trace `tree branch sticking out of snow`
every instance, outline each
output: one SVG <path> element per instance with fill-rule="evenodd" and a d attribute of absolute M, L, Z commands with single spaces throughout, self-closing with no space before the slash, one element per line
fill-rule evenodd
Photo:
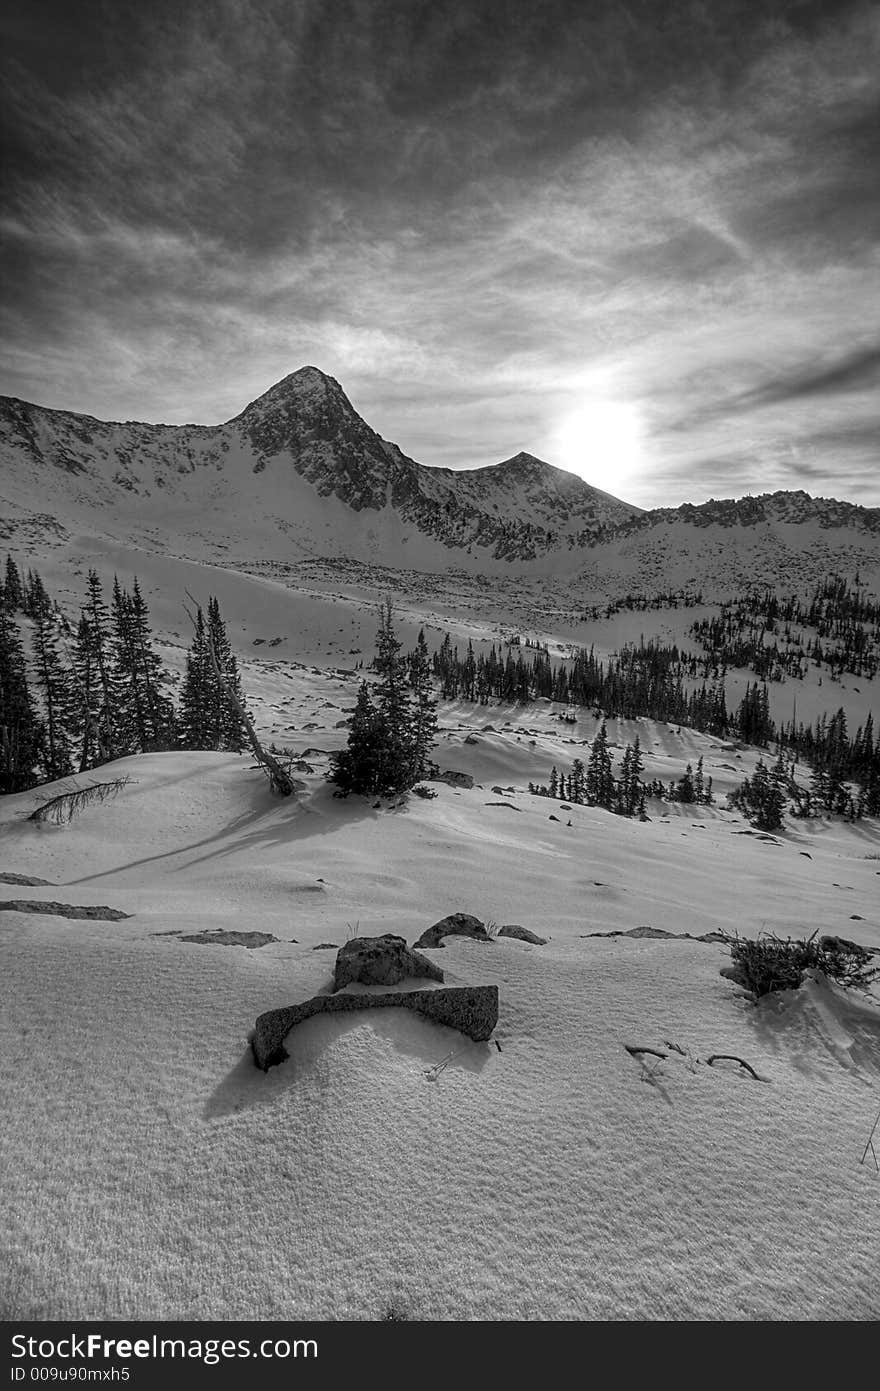
<path fill-rule="evenodd" d="M 29 815 L 28 820 L 39 822 L 49 822 L 60 825 L 69 823 L 84 808 L 94 803 L 100 803 L 114 796 L 132 781 L 131 777 L 125 776 L 107 783 L 94 783 L 82 788 L 75 788 L 58 795 L 44 802 Z"/>
<path fill-rule="evenodd" d="M 715 1062 L 725 1060 L 737 1063 L 743 1068 L 756 1080 L 760 1080 L 756 1071 L 747 1062 L 735 1055 L 711 1055 L 706 1059 L 707 1065 L 712 1066 Z"/>
<path fill-rule="evenodd" d="M 215 677 L 226 698 L 240 718 L 244 727 L 255 758 L 267 775 L 271 789 L 285 796 L 293 795 L 295 789 L 293 780 L 278 760 L 264 749 L 257 736 L 250 718 L 221 669 L 212 643 L 207 641 L 207 650 Z M 196 631 L 198 621 L 185 603 L 183 607 Z M 199 605 L 187 589 L 186 595 L 198 611 Z"/>

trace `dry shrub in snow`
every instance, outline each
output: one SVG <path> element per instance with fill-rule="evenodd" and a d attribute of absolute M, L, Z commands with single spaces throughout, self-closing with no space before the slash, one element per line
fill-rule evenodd
<path fill-rule="evenodd" d="M 730 949 L 733 966 L 727 973 L 757 997 L 782 990 L 799 988 L 808 969 L 819 970 L 842 986 L 867 989 L 880 974 L 880 968 L 871 966 L 871 953 L 854 943 L 832 937 L 823 937 L 817 943 L 815 931 L 808 939 L 782 939 L 772 933 L 761 933 L 757 939 L 742 938 L 737 934 L 720 934 Z"/>

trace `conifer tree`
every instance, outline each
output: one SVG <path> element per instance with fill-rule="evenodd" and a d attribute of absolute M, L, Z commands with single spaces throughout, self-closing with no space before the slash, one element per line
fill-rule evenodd
<path fill-rule="evenodd" d="M 19 611 L 23 607 L 24 590 L 18 569 L 11 555 L 7 555 L 5 573 L 4 598 L 3 606 L 7 612 L 12 613 Z"/>
<path fill-rule="evenodd" d="M 125 591 L 114 576 L 112 609 L 114 658 L 113 669 L 119 714 L 118 727 L 122 752 L 142 752 L 173 747 L 175 740 L 173 704 L 159 690 L 163 675 L 160 661 L 152 646 L 148 610 L 135 578 L 132 594 Z"/>
<path fill-rule="evenodd" d="M 577 804 L 582 804 L 586 797 L 586 772 L 584 762 L 579 758 L 574 758 L 571 776 L 569 782 L 569 800 Z"/>
<path fill-rule="evenodd" d="M 599 730 L 594 738 L 585 779 L 585 790 L 588 803 L 611 810 L 614 798 L 614 781 L 610 754 L 608 749 L 606 724 L 604 719 Z"/>
<path fill-rule="evenodd" d="M 119 713 L 117 705 L 117 693 L 112 661 L 111 620 L 103 595 L 101 582 L 96 570 L 89 569 L 87 584 L 87 600 L 83 610 L 88 626 L 89 653 L 97 671 L 100 694 L 98 703 L 99 707 L 94 730 L 95 762 L 99 764 L 116 758 L 120 752 Z"/>
<path fill-rule="evenodd" d="M 46 778 L 51 781 L 65 776 L 73 771 L 71 726 L 75 724 L 72 700 L 72 680 L 59 651 L 57 635 L 49 612 L 38 607 L 34 615 L 32 640 L 36 683 L 43 709 L 44 737 L 41 750 L 41 758 Z"/>
<path fill-rule="evenodd" d="M 120 585 L 118 577 L 114 576 L 111 612 L 113 629 L 112 646 L 112 674 L 116 698 L 116 728 L 119 740 L 118 754 L 128 754 L 144 750 L 146 743 L 146 726 L 141 685 L 139 681 L 132 633 L 130 596 Z"/>
<path fill-rule="evenodd" d="M 695 789 L 693 770 L 691 763 L 687 763 L 685 772 L 679 779 L 675 786 L 675 800 L 688 804 L 693 804 L 697 801 Z"/>
<path fill-rule="evenodd" d="M 26 661 L 16 627 L 10 614 L 0 609 L 0 793 L 18 792 L 33 786 L 37 779 L 37 771 L 43 732 L 28 686 Z"/>
<path fill-rule="evenodd" d="M 209 596 L 207 638 L 223 679 L 222 684 L 214 677 L 219 708 L 216 749 L 238 752 L 244 747 L 246 737 L 242 718 L 226 692 L 231 690 L 242 707 L 247 708 L 236 657 L 229 641 L 216 596 Z"/>
<path fill-rule="evenodd" d="M 35 571 L 29 568 L 22 603 L 23 610 L 27 616 L 33 619 L 51 612 L 52 606 L 40 575 Z"/>
<path fill-rule="evenodd" d="M 247 738 L 243 718 L 229 692 L 237 699 L 242 709 L 246 708 L 237 661 L 231 647 L 216 596 L 209 596 L 207 624 L 202 608 L 197 608 L 194 637 L 186 661 L 186 670 L 180 697 L 179 735 L 184 748 L 241 751 Z"/>
<path fill-rule="evenodd" d="M 406 661 L 401 652 L 401 644 L 395 633 L 393 623 L 393 607 L 389 597 L 380 605 L 380 624 L 376 637 L 376 650 L 374 668 L 378 676 L 375 697 L 387 729 L 386 776 L 389 790 L 403 790 L 414 785 L 417 780 L 413 733 L 413 708 L 410 696 Z"/>
<path fill-rule="evenodd" d="M 422 693 L 422 702 L 410 686 L 407 661 L 401 654 L 401 645 L 394 631 L 392 602 L 387 598 L 380 607 L 380 625 L 376 637 L 376 653 L 373 664 L 378 679 L 373 692 L 363 683 L 353 717 L 346 749 L 335 756 L 331 778 L 343 792 L 362 792 L 372 795 L 393 795 L 411 789 L 424 773 L 427 755 L 433 735 L 433 711 L 427 695 L 426 670 L 419 677 Z"/>
<path fill-rule="evenodd" d="M 412 734 L 415 766 L 414 773 L 416 780 L 426 777 L 435 766 L 429 756 L 435 742 L 437 723 L 437 704 L 433 694 L 433 684 L 424 630 L 420 629 L 415 650 L 410 656 L 409 677 L 414 699 Z"/>
<path fill-rule="evenodd" d="M 198 607 L 196 616 L 194 637 L 186 658 L 185 674 L 181 689 L 178 722 L 182 746 L 189 749 L 209 749 L 214 747 L 212 741 L 213 733 L 211 711 L 215 679 L 207 650 L 207 637 L 203 609 Z"/>
<path fill-rule="evenodd" d="M 355 793 L 371 796 L 380 795 L 389 790 L 387 774 L 389 746 L 387 722 L 373 701 L 368 685 L 364 681 L 360 687 L 350 726 L 346 748 L 334 755 L 332 779 L 343 795 Z"/>
<path fill-rule="evenodd" d="M 80 742 L 79 772 L 84 771 L 102 762 L 101 731 L 101 721 L 104 708 L 102 687 L 97 660 L 95 639 L 89 620 L 84 610 L 81 614 L 74 644 L 72 663 L 77 699 L 73 729 Z"/>

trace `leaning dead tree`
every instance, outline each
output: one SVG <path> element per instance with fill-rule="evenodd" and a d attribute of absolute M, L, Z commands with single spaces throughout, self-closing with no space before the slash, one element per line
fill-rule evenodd
<path fill-rule="evenodd" d="M 74 788 L 45 801 L 30 814 L 28 819 L 37 822 L 48 822 L 61 825 L 69 823 L 75 815 L 89 805 L 102 802 L 114 796 L 131 782 L 131 777 L 125 776 L 106 783 L 93 783 L 81 788 Z"/>
<path fill-rule="evenodd" d="M 225 698 L 239 717 L 245 730 L 255 759 L 267 776 L 271 790 L 285 796 L 293 795 L 295 790 L 294 782 L 281 763 L 264 749 L 258 738 L 247 712 L 221 668 L 212 642 L 207 638 L 206 647 L 214 675 Z M 197 620 L 189 608 L 184 604 L 184 610 L 197 631 Z M 187 589 L 187 597 L 197 610 L 201 607 Z"/>

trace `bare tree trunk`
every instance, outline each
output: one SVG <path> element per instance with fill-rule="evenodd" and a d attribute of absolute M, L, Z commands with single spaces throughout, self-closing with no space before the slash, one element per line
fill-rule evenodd
<path fill-rule="evenodd" d="M 243 706 L 220 668 L 212 642 L 207 638 L 207 648 L 213 671 L 228 702 L 239 716 L 245 728 L 254 757 L 263 768 L 269 780 L 270 788 L 284 796 L 294 795 L 295 789 L 294 782 L 278 760 L 264 749 Z M 195 627 L 195 620 L 192 614 L 184 605 L 189 618 Z M 186 591 L 188 597 L 199 608 L 192 596 Z"/>

